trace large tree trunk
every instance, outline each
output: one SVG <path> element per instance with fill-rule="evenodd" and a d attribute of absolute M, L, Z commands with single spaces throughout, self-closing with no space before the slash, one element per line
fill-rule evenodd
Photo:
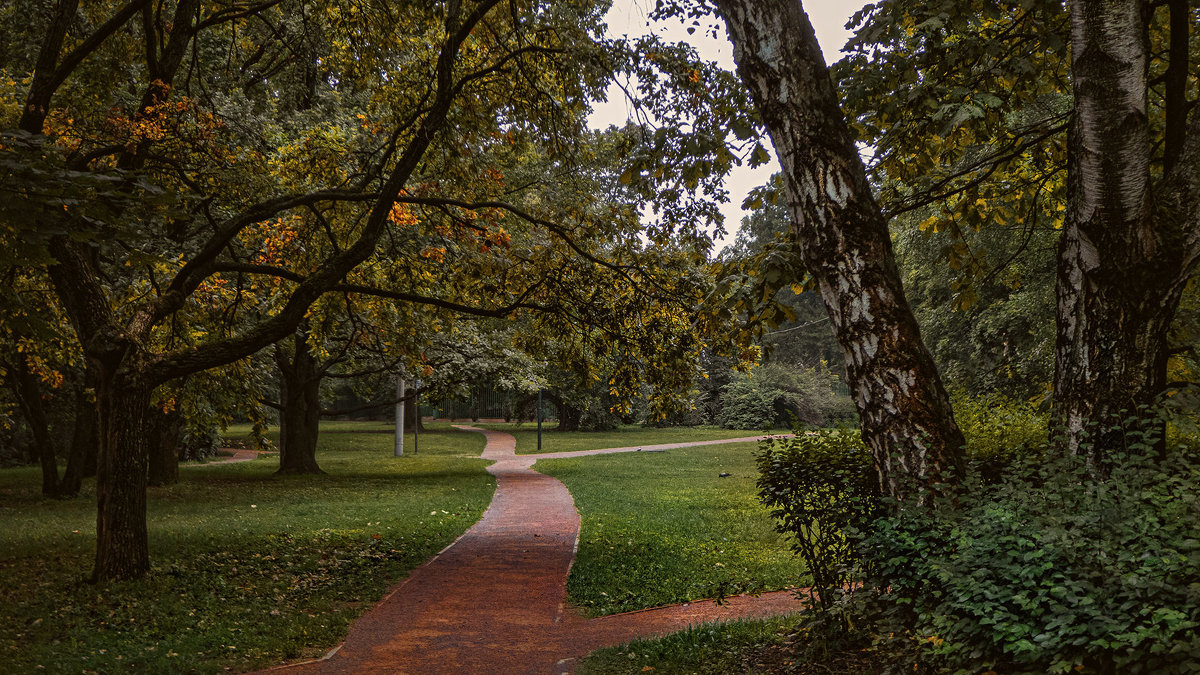
<path fill-rule="evenodd" d="M 414 390 L 410 388 L 408 397 L 404 404 L 404 426 L 406 432 L 411 432 L 417 429 L 421 432 L 427 431 L 419 414 L 416 398 L 412 395 Z"/>
<path fill-rule="evenodd" d="M 1123 0 L 1114 2 L 1072 2 L 1070 8 L 1074 110 L 1068 141 L 1068 209 L 1059 249 L 1055 394 L 1055 423 L 1065 428 L 1068 451 L 1087 453 L 1101 466 L 1106 453 L 1124 444 L 1122 426 L 1139 411 L 1152 405 L 1167 385 L 1167 335 L 1194 261 L 1194 191 L 1197 154 L 1194 131 L 1183 147 L 1168 152 L 1171 169 L 1156 208 L 1151 176 L 1151 151 L 1148 106 L 1148 47 L 1142 1 Z"/>
<path fill-rule="evenodd" d="M 148 459 L 148 484 L 155 486 L 166 486 L 178 482 L 179 474 L 179 451 L 184 422 L 177 408 L 168 412 L 152 409 L 148 414 L 147 422 L 149 426 L 148 433 L 151 442 Z"/>
<path fill-rule="evenodd" d="M 92 576 L 92 582 L 139 578 L 149 570 L 146 521 L 147 445 L 145 418 L 155 383 L 144 375 L 146 355 L 129 335 L 104 322 L 111 314 L 102 285 L 85 252 L 64 237 L 56 237 L 50 241 L 50 251 L 58 263 L 47 268 L 58 295 L 67 310 L 88 360 L 87 368 L 95 375 L 97 424 L 99 441 L 96 472 L 97 514 L 97 550 Z"/>
<path fill-rule="evenodd" d="M 83 477 L 95 476 L 98 448 L 97 411 L 96 403 L 87 392 L 87 384 L 92 381 L 89 370 L 84 376 L 84 382 L 76 384 L 74 424 L 66 469 L 60 483 L 59 492 L 61 496 L 76 496 L 80 492 Z"/>
<path fill-rule="evenodd" d="M 858 410 L 863 437 L 873 453 L 883 492 L 897 495 L 910 480 L 922 485 L 947 479 L 946 471 L 960 466 L 963 441 L 935 364 L 920 338 L 919 328 L 907 302 L 895 264 L 887 225 L 872 195 L 856 146 L 845 120 L 810 22 L 796 0 L 717 0 L 718 9 L 726 21 L 741 79 L 747 86 L 773 142 L 783 170 L 786 191 L 801 259 L 816 281 L 846 360 L 848 382 Z"/>
<path fill-rule="evenodd" d="M 17 354 L 11 364 L 15 377 L 17 400 L 28 425 L 34 442 L 35 453 L 41 467 L 42 485 L 42 495 L 49 497 L 59 497 L 59 479 L 55 443 L 49 428 L 49 423 L 43 404 L 41 387 L 35 374 L 30 370 L 24 354 Z"/>
<path fill-rule="evenodd" d="M 146 434 L 146 414 L 149 408 L 151 388 L 118 375 L 103 378 L 98 393 L 100 428 L 100 448 L 97 477 L 97 551 L 92 577 L 93 582 L 139 578 L 149 571 L 146 513 L 147 461 L 149 439 Z"/>
<path fill-rule="evenodd" d="M 293 337 L 290 359 L 285 348 L 279 347 L 276 351 L 276 361 L 280 371 L 280 464 L 277 474 L 323 474 L 315 458 L 321 412 L 320 389 L 322 375 L 320 367 L 309 350 L 306 340 L 307 332 L 302 329 Z"/>
<path fill-rule="evenodd" d="M 556 427 L 556 431 L 579 431 L 582 420 L 582 410 L 566 403 L 560 398 L 556 396 L 545 396 L 548 400 L 554 403 L 557 410 L 557 415 L 558 423 Z M 538 413 L 535 410 L 535 420 Z M 543 420 L 545 419 L 543 410 Z"/>

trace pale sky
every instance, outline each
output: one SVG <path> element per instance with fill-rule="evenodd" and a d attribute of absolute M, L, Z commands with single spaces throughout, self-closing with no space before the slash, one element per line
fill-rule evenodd
<path fill-rule="evenodd" d="M 734 70 L 732 47 L 724 34 L 723 25 L 718 40 L 700 30 L 691 36 L 686 33 L 687 24 L 659 22 L 647 27 L 647 16 L 653 9 L 656 0 L 615 0 L 606 18 L 610 37 L 645 34 L 652 31 L 674 41 L 685 41 L 695 47 L 702 58 L 712 60 L 728 70 Z M 852 14 L 863 6 L 863 0 L 810 0 L 804 4 L 828 64 L 839 59 L 837 52 L 851 36 L 844 26 Z M 744 166 L 736 167 L 725 182 L 731 200 L 720 208 L 726 219 L 727 237 L 716 245 L 718 249 L 731 240 L 739 225 L 743 214 L 740 206 L 748 191 L 765 183 L 772 173 L 778 171 L 778 166 L 773 153 L 771 162 L 754 170 Z M 596 102 L 590 121 L 594 128 L 605 128 L 610 124 L 623 125 L 632 112 L 619 89 L 614 86 L 608 90 L 608 102 Z"/>

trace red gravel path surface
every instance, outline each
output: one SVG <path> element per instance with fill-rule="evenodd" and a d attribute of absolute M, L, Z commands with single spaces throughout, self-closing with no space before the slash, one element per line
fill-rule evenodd
<path fill-rule="evenodd" d="M 345 642 L 322 660 L 285 665 L 271 669 L 308 673 L 569 673 L 574 660 L 600 647 L 616 645 L 638 638 L 662 635 L 699 623 L 771 616 L 798 611 L 805 604 L 789 591 L 730 598 L 721 605 L 706 601 L 585 620 L 565 604 L 566 581 L 575 552 L 580 522 L 572 497 L 560 481 L 530 469 L 537 459 L 613 452 L 609 450 L 515 456 L 515 440 L 510 434 L 461 426 L 488 436 L 483 458 L 496 461 L 486 469 L 498 479 L 492 503 L 479 522 L 429 562 L 414 571 L 381 602 L 354 623 Z"/>

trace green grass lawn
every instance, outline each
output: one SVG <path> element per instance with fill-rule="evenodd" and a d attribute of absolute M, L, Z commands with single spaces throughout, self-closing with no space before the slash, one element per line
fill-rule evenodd
<path fill-rule="evenodd" d="M 236 465 L 185 464 L 179 485 L 149 490 L 152 573 L 146 580 L 95 587 L 84 582 L 94 548 L 94 490 L 89 480 L 82 498 L 64 501 L 41 499 L 37 468 L 0 470 L 0 652 L 7 672 L 94 672 L 214 672 L 262 667 L 290 658 L 319 656 L 343 637 L 350 623 L 411 569 L 428 559 L 479 518 L 495 486 L 478 456 L 485 442 L 481 435 L 456 432 L 440 421 L 421 435 L 420 453 L 399 459 L 391 458 L 391 426 L 385 423 L 323 422 L 318 461 L 329 475 L 275 477 L 275 456 Z M 803 583 L 803 570 L 754 497 L 753 444 L 732 444 L 649 453 L 540 461 L 535 468 L 561 478 L 571 490 L 584 520 L 579 553 L 569 585 L 570 600 L 594 615 Z M 637 649 L 598 654 L 599 672 L 613 672 L 608 663 L 690 663 L 684 653 L 705 654 L 699 663 L 729 663 L 732 641 L 756 639 L 776 629 L 748 624 L 733 634 L 692 631 L 667 643 L 639 643 Z M 746 431 L 624 428 L 610 433 L 557 434 L 555 450 L 653 444 L 746 435 Z M 518 437 L 536 443 L 535 429 L 517 429 Z M 230 429 L 230 440 L 245 440 L 247 427 Z"/>
<path fill-rule="evenodd" d="M 576 671 L 580 675 L 608 675 L 641 673 L 723 675 L 748 672 L 789 672 L 791 663 L 786 653 L 781 653 L 780 649 L 795 623 L 795 618 L 781 617 L 763 621 L 749 621 L 697 626 L 657 639 L 634 641 L 625 645 L 597 650 L 581 661 Z"/>
<path fill-rule="evenodd" d="M 653 428 L 636 425 L 624 425 L 609 431 L 558 432 L 555 424 L 543 424 L 543 453 L 573 451 L 617 447 L 625 447 L 758 436 L 760 431 L 733 430 L 710 426 Z M 517 439 L 517 454 L 538 454 L 536 423 L 521 423 L 481 423 L 475 426 L 510 433 Z"/>
<path fill-rule="evenodd" d="M 434 429 L 422 435 L 419 455 L 391 458 L 391 434 L 335 432 L 376 431 L 371 424 L 342 423 L 324 425 L 317 460 L 328 475 L 276 477 L 277 459 L 268 457 L 240 464 L 184 466 L 178 485 L 149 490 L 149 533 L 153 571 L 146 580 L 95 587 L 84 582 L 94 550 L 95 524 L 94 488 L 89 480 L 80 499 L 61 501 L 41 499 L 36 467 L 0 470 L 0 656 L 7 672 L 200 672 L 268 666 L 286 658 L 319 656 L 343 637 L 351 620 L 380 598 L 384 591 L 475 523 L 490 500 L 495 485 L 478 457 L 485 441 L 480 435 Z"/>
<path fill-rule="evenodd" d="M 807 582 L 803 564 L 792 554 L 786 539 L 775 531 L 767 509 L 757 502 L 752 442 L 668 450 L 662 453 L 634 453 L 539 461 L 533 468 L 561 479 L 572 493 L 583 521 L 578 554 L 568 584 L 569 601 L 593 616 L 741 593 L 774 590 Z"/>

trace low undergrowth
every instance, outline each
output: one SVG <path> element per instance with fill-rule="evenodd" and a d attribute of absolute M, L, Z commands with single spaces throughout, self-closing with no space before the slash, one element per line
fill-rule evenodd
<path fill-rule="evenodd" d="M 721 596 L 781 589 L 806 582 L 804 566 L 791 552 L 785 538 L 777 532 L 767 511 L 756 499 L 753 444 L 739 443 L 668 450 L 661 453 L 631 453 L 540 461 L 533 468 L 561 479 L 572 493 L 583 520 L 578 552 L 568 583 L 569 601 L 594 616 Z"/>
<path fill-rule="evenodd" d="M 875 497 L 865 450 L 855 439 L 824 434 L 785 441 L 783 450 L 766 447 L 761 455 L 763 498 L 776 507 L 782 528 L 810 543 L 796 548 L 819 572 L 822 602 L 803 621 L 797 660 L 816 663 L 848 654 L 868 654 L 877 672 L 1084 672 L 1115 673 L 1200 672 L 1200 545 L 1195 524 L 1200 522 L 1200 457 L 1188 447 L 1166 447 L 1158 440 L 1162 424 L 1130 418 L 1100 460 L 1043 447 L 1014 454 L 999 470 L 976 463 L 957 486 L 919 502 L 892 502 Z M 845 593 L 843 583 L 862 581 L 856 591 Z M 796 495 L 825 494 L 826 499 L 807 500 Z"/>
<path fill-rule="evenodd" d="M 266 458 L 240 464 L 184 466 L 179 484 L 149 490 L 149 515 L 152 573 L 144 580 L 95 586 L 84 582 L 94 547 L 95 504 L 90 484 L 84 497 L 69 501 L 41 500 L 35 469 L 0 470 L 0 604 L 0 654 L 8 672 L 218 672 L 268 666 L 287 659 L 319 656 L 344 636 L 350 621 L 379 599 L 387 589 L 474 523 L 490 500 L 494 484 L 478 457 L 484 441 L 477 433 L 433 432 L 421 436 L 421 452 L 417 457 L 391 458 L 391 436 L 367 433 L 322 434 L 317 459 L 329 475 L 274 477 L 277 460 Z"/>

